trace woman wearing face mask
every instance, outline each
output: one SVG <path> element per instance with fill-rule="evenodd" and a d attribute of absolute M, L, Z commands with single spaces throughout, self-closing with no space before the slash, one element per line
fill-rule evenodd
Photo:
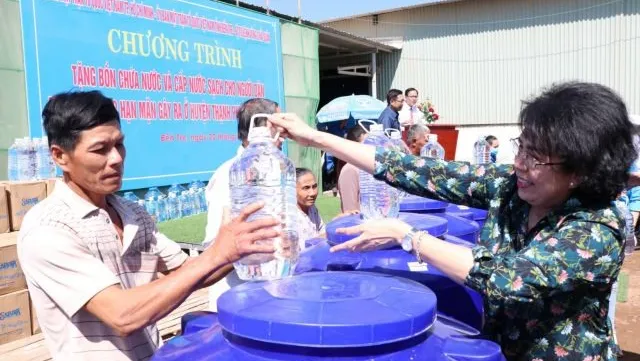
<path fill-rule="evenodd" d="M 302 144 L 323 149 L 397 187 L 413 194 L 489 210 L 489 215 L 477 245 L 471 249 L 451 244 L 414 229 L 397 219 L 375 220 L 342 232 L 360 235 L 333 250 L 365 251 L 396 243 L 460 283 L 468 286 L 483 295 L 485 312 L 484 334 L 500 344 L 509 360 L 615 360 L 611 328 L 607 318 L 608 298 L 623 259 L 624 217 L 613 203 L 628 179 L 627 170 L 637 155 L 632 142 L 632 128 L 625 105 L 618 95 L 604 86 L 588 83 L 567 83 L 552 87 L 524 105 L 520 115 L 521 136 L 513 141 L 517 154 L 514 166 L 489 164 L 472 166 L 462 162 L 448 162 L 387 151 L 318 133 L 291 114 L 275 115 L 269 120 L 286 135 Z"/>
<path fill-rule="evenodd" d="M 499 145 L 499 141 L 498 138 L 492 135 L 488 135 L 485 139 L 491 147 L 490 154 L 491 161 L 492 163 L 496 163 L 497 161 L 497 157 Z"/>

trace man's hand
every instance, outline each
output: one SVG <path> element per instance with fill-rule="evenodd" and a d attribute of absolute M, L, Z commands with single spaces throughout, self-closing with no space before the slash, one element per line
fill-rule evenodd
<path fill-rule="evenodd" d="M 220 230 L 213 245 L 206 250 L 205 253 L 210 253 L 223 263 L 228 264 L 235 262 L 244 257 L 253 254 L 267 254 L 272 253 L 275 251 L 273 244 L 258 243 L 255 242 L 282 236 L 280 231 L 273 228 L 281 223 L 274 218 L 263 218 L 255 221 L 247 222 L 247 218 L 264 206 L 264 202 L 259 202 L 250 205 L 243 209 L 241 213 L 238 217 L 223 225 Z"/>

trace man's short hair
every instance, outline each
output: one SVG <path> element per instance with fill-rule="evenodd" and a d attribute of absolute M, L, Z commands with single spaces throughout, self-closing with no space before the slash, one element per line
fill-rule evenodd
<path fill-rule="evenodd" d="M 407 141 L 409 144 L 411 143 L 420 136 L 424 134 L 429 132 L 429 130 L 426 126 L 419 124 L 415 124 L 411 126 L 410 125 L 407 135 Z"/>
<path fill-rule="evenodd" d="M 410 92 L 415 91 L 417 96 L 419 94 L 418 90 L 416 88 L 410 87 L 411 88 L 407 88 L 404 93 L 405 97 L 410 95 L 409 94 Z"/>
<path fill-rule="evenodd" d="M 242 141 L 247 141 L 250 127 L 251 117 L 255 114 L 275 114 L 279 104 L 269 99 L 261 98 L 253 98 L 244 102 L 240 107 L 237 113 L 238 127 L 238 139 Z M 256 124 L 253 126 L 266 126 L 266 118 L 256 118 Z"/>
<path fill-rule="evenodd" d="M 396 100 L 397 96 L 402 95 L 402 91 L 397 89 L 392 89 L 388 91 L 387 96 L 387 104 L 390 105 L 392 101 Z"/>
<path fill-rule="evenodd" d="M 42 112 L 43 125 L 48 139 L 49 145 L 57 145 L 65 150 L 73 150 L 77 144 L 81 132 L 85 130 L 91 129 L 106 123 L 114 121 L 120 122 L 120 117 L 112 99 L 105 96 L 99 91 L 71 91 L 57 94 L 50 98 L 46 104 Z"/>

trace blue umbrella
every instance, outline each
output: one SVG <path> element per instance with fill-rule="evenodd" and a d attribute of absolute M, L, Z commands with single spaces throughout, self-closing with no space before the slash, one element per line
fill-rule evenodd
<path fill-rule="evenodd" d="M 387 105 L 381 101 L 368 95 L 350 95 L 336 98 L 321 108 L 317 115 L 317 119 L 318 123 L 325 123 L 349 119 L 377 119 L 380 115 Z"/>

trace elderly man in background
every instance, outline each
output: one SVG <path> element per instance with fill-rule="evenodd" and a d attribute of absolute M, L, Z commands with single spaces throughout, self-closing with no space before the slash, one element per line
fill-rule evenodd
<path fill-rule="evenodd" d="M 428 136 L 430 133 L 429 127 L 419 124 L 415 124 L 410 126 L 407 133 L 407 145 L 413 155 L 420 156 L 421 149 L 428 141 Z"/>

